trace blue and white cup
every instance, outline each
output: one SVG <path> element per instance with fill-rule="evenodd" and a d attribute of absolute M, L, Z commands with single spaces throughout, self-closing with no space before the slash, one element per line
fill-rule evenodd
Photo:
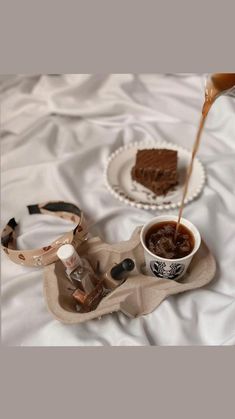
<path fill-rule="evenodd" d="M 154 218 L 149 222 L 143 226 L 140 235 L 140 240 L 144 250 L 144 254 L 146 267 L 145 270 L 147 275 L 151 275 L 161 279 L 177 280 L 181 278 L 185 273 L 188 267 L 191 262 L 193 257 L 198 250 L 200 246 L 201 242 L 201 237 L 199 232 L 195 225 L 189 221 L 181 217 L 181 224 L 185 226 L 192 234 L 194 238 L 194 247 L 190 254 L 182 258 L 174 259 L 168 259 L 158 256 L 153 253 L 147 248 L 145 239 L 148 231 L 153 225 L 164 222 L 173 221 L 177 222 L 178 216 L 170 215 L 162 215 Z"/>

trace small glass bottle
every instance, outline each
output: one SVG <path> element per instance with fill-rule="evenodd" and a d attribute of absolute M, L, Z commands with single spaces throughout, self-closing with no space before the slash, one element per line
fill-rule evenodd
<path fill-rule="evenodd" d="M 77 300 L 78 304 L 78 311 L 85 312 L 93 310 L 96 308 L 102 298 L 104 293 L 103 286 L 103 281 L 98 278 L 95 274 L 90 264 L 85 258 L 81 258 L 78 254 L 74 247 L 71 244 L 61 245 L 56 254 L 66 267 L 66 275 L 70 280 L 76 288 L 72 295 Z"/>
<path fill-rule="evenodd" d="M 127 278 L 130 272 L 135 268 L 135 264 L 133 260 L 129 258 L 124 259 L 124 260 L 117 264 L 110 266 L 104 275 L 106 282 L 110 288 L 115 288 L 121 285 Z"/>
<path fill-rule="evenodd" d="M 204 79 L 205 87 L 204 85 L 205 93 L 205 101 L 203 109 L 203 114 L 207 114 L 213 102 L 222 95 L 229 96 L 235 98 L 235 73 L 213 73 L 205 75 Z"/>

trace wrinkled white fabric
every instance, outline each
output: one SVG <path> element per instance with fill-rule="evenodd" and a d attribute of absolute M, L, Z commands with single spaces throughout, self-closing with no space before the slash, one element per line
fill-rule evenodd
<path fill-rule="evenodd" d="M 18 243 L 20 248 L 32 248 L 44 245 L 71 228 L 70 224 L 49 216 L 36 215 L 28 217 L 25 210 L 25 205 L 52 200 L 63 200 L 79 204 L 89 221 L 91 235 L 99 235 L 109 243 L 128 239 L 135 227 L 144 223 L 157 213 L 127 207 L 111 196 L 104 186 L 103 173 L 107 158 L 116 149 L 124 144 L 145 139 L 171 141 L 188 148 L 192 146 L 199 121 L 204 92 L 204 80 L 202 75 L 194 74 L 119 74 L 107 75 L 72 74 L 66 75 L 1 76 L 1 138 L 2 160 L 2 207 L 1 228 L 12 216 L 21 221 Z M 2 342 L 6 345 L 28 346 L 145 345 L 230 345 L 235 343 L 235 182 L 235 100 L 222 96 L 212 108 L 207 120 L 199 153 L 207 172 L 207 183 L 201 196 L 185 208 L 184 216 L 196 224 L 217 260 L 217 272 L 214 281 L 204 288 L 168 298 L 150 315 L 131 320 L 121 313 L 104 316 L 101 320 L 93 320 L 81 325 L 65 325 L 54 319 L 46 307 L 43 295 L 42 280 L 43 270 L 23 267 L 13 264 L 2 251 Z"/>

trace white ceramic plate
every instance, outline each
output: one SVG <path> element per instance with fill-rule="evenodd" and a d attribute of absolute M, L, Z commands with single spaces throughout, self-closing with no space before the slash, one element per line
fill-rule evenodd
<path fill-rule="evenodd" d="M 181 201 L 186 172 L 188 166 L 191 158 L 191 152 L 172 143 L 166 142 L 142 142 L 138 143 L 132 143 L 122 147 L 117 150 L 109 157 L 105 171 L 105 181 L 109 191 L 119 200 L 134 207 L 150 210 L 165 210 L 178 208 Z M 164 148 L 178 150 L 178 164 L 179 180 L 178 184 L 173 190 L 168 192 L 165 196 L 157 196 L 152 192 L 131 179 L 131 169 L 135 163 L 136 153 L 138 149 L 144 149 L 147 148 Z M 185 202 L 186 205 L 193 200 L 199 195 L 203 188 L 205 183 L 205 171 L 200 161 L 195 157 L 193 169 Z"/>

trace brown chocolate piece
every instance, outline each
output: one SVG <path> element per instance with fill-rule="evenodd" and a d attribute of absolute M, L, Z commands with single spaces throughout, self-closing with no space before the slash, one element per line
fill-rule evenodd
<path fill-rule="evenodd" d="M 144 186 L 149 189 L 157 195 L 165 194 L 168 190 L 172 189 L 177 183 L 177 151 L 173 150 L 165 149 L 146 149 L 142 150 L 138 150 L 136 156 L 136 162 L 134 166 L 131 171 L 131 178 Z"/>

